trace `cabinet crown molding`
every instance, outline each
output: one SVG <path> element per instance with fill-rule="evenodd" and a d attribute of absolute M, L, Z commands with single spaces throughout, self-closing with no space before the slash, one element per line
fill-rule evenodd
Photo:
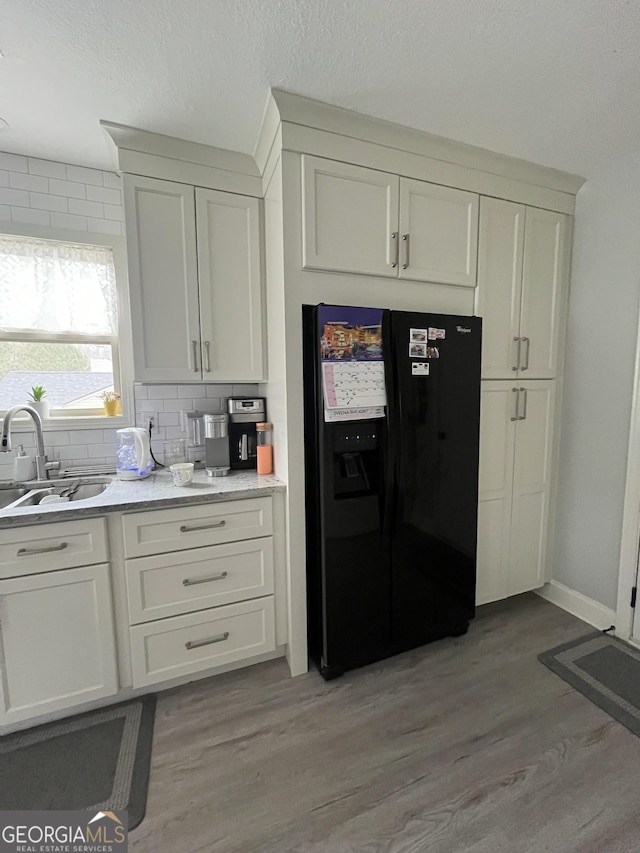
<path fill-rule="evenodd" d="M 125 149 L 219 169 L 255 176 L 260 176 L 257 167 L 251 155 L 220 148 L 152 132 L 122 124 L 101 120 L 100 124 L 118 149 Z"/>
<path fill-rule="evenodd" d="M 476 170 L 573 195 L 577 193 L 586 180 L 582 177 L 471 145 L 318 101 L 283 90 L 272 88 L 254 153 L 260 172 L 264 171 L 276 128 L 276 114 L 282 122 L 374 144 L 443 162 Z"/>

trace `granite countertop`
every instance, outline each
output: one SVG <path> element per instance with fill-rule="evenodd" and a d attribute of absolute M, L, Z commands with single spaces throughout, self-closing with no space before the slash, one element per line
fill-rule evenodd
<path fill-rule="evenodd" d="M 194 480 L 189 486 L 175 487 L 169 471 L 160 471 L 143 480 L 126 481 L 113 478 L 103 493 L 90 498 L 60 503 L 0 509 L 0 528 L 19 526 L 41 522 L 50 522 L 102 515 L 106 513 L 158 509 L 194 504 L 265 496 L 285 490 L 285 484 L 273 475 L 259 475 L 254 471 L 236 471 L 224 477 L 208 478 L 204 470 L 194 472 Z M 68 478 L 69 486 L 74 478 Z M 102 481 L 106 478 L 96 478 Z"/>

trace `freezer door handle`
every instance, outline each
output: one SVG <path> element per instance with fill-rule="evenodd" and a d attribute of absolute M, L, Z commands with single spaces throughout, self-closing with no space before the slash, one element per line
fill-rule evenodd
<path fill-rule="evenodd" d="M 519 410 L 520 390 L 514 386 L 511 391 L 517 394 L 516 398 L 515 409 L 515 416 L 513 416 L 509 419 L 513 422 L 519 420 Z"/>
<path fill-rule="evenodd" d="M 514 342 L 517 342 L 517 347 L 516 364 L 512 368 L 513 371 L 517 371 L 520 366 L 521 350 L 521 346 L 522 338 L 515 336 L 513 339 Z"/>

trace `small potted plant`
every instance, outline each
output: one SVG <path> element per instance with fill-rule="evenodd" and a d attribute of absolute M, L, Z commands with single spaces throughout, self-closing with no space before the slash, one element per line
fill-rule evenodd
<path fill-rule="evenodd" d="M 105 414 L 109 416 L 115 416 L 121 413 L 121 398 L 119 394 L 112 390 L 108 390 L 101 393 L 100 397 L 102 397 Z"/>
<path fill-rule="evenodd" d="M 39 414 L 42 419 L 47 419 L 49 416 L 49 402 L 43 398 L 46 396 L 46 391 L 43 386 L 38 385 L 32 387 L 31 392 L 28 394 L 29 398 L 28 405 L 32 407 Z"/>

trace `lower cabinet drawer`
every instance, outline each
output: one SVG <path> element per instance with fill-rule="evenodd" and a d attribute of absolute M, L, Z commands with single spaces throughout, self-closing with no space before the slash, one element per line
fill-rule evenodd
<path fill-rule="evenodd" d="M 271 536 L 252 540 L 134 559 L 126 561 L 126 572 L 131 624 L 165 618 L 272 594 L 274 589 L 273 570 L 273 546 Z"/>
<path fill-rule="evenodd" d="M 105 522 L 104 518 L 95 518 L 40 524 L 12 529 L 4 529 L 0 535 L 0 578 L 7 578 L 47 572 L 65 568 L 102 563 L 108 561 L 108 555 Z"/>
<path fill-rule="evenodd" d="M 130 627 L 134 687 L 142 687 L 201 672 L 214 667 L 232 663 L 275 650 L 275 625 L 273 596 L 219 607 L 210 610 Z"/>

